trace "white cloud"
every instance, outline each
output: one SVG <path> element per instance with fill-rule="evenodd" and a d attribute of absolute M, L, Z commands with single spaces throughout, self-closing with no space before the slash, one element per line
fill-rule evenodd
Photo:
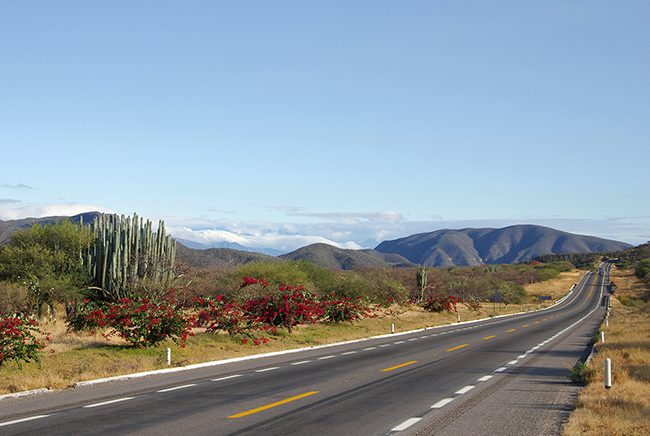
<path fill-rule="evenodd" d="M 246 247 L 263 249 L 268 248 L 285 252 L 289 252 L 304 246 L 316 243 L 323 243 L 332 245 L 342 248 L 358 249 L 362 247 L 354 241 L 350 240 L 345 241 L 329 239 L 324 236 L 282 232 L 279 228 L 267 225 L 260 227 L 252 225 L 245 228 L 241 225 L 237 225 L 237 230 L 211 229 L 196 230 L 188 227 L 168 226 L 167 228 L 174 237 L 208 245 L 223 243 L 236 243 Z"/>
<path fill-rule="evenodd" d="M 34 190 L 35 188 L 31 186 L 21 183 L 17 183 L 19 184 L 0 184 L 0 188 L 10 189 L 19 190 Z"/>
<path fill-rule="evenodd" d="M 0 204 L 0 219 L 5 220 L 11 220 L 27 218 L 38 218 L 52 216 L 71 216 L 85 212 L 96 211 L 108 213 L 114 213 L 109 209 L 99 206 L 80 204 L 69 204 L 27 205 L 16 207 L 15 204 Z"/>

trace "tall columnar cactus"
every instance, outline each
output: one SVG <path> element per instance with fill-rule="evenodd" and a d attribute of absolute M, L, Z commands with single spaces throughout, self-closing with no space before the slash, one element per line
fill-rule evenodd
<path fill-rule="evenodd" d="M 174 277 L 176 246 L 175 240 L 165 232 L 164 222 L 160 220 L 158 230 L 154 233 L 151 221 L 144 221 L 135 214 L 131 217 L 103 214 L 96 217 L 91 226 L 96 238 L 94 244 L 83 256 L 85 266 L 96 284 L 108 299 L 115 300 L 125 296 L 144 279 L 149 279 L 158 284 L 168 285 Z"/>
<path fill-rule="evenodd" d="M 423 264 L 422 266 L 418 265 L 417 269 L 416 274 L 417 285 L 420 291 L 420 300 L 423 301 L 424 299 L 424 292 L 427 285 L 427 269 Z"/>

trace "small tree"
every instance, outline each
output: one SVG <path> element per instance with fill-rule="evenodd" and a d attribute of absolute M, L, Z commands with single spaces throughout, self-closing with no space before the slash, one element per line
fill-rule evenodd
<path fill-rule="evenodd" d="M 27 287 L 31 303 L 37 310 L 39 317 L 42 317 L 44 306 L 54 311 L 54 302 L 66 302 L 78 297 L 81 289 L 90 281 L 82 266 L 80 259 L 82 251 L 91 244 L 93 237 L 89 229 L 65 220 L 58 223 L 46 225 L 36 225 L 13 234 L 8 244 L 0 248 L 0 279 L 21 283 Z"/>

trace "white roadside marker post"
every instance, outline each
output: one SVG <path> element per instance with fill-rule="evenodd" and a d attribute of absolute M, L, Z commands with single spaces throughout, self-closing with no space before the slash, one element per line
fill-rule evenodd
<path fill-rule="evenodd" d="M 461 321 L 461 319 L 460 314 L 457 314 L 457 322 L 460 323 Z"/>
<path fill-rule="evenodd" d="M 606 357 L 605 361 L 605 365 L 604 384 L 606 389 L 610 389 L 612 385 L 611 364 L 611 359 Z"/>
<path fill-rule="evenodd" d="M 605 334 L 602 330 L 600 335 L 601 343 L 604 343 L 605 341 Z"/>
<path fill-rule="evenodd" d="M 391 323 L 391 334 L 394 334 L 395 332 L 395 327 L 394 323 Z"/>
<path fill-rule="evenodd" d="M 168 347 L 166 350 L 166 357 L 167 365 L 170 366 L 171 366 L 171 349 Z"/>
<path fill-rule="evenodd" d="M 606 317 L 605 322 L 606 327 L 610 326 L 609 325 L 608 320 Z"/>

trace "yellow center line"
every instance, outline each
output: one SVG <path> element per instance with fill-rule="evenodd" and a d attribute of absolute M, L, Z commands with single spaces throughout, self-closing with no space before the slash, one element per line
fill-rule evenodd
<path fill-rule="evenodd" d="M 243 412 L 229 416 L 228 419 L 234 419 L 243 417 L 266 410 L 285 404 L 319 393 L 319 391 L 310 391 L 305 393 L 291 397 L 269 404 Z"/>
<path fill-rule="evenodd" d="M 516 331 L 516 328 L 511 329 L 507 330 L 507 332 L 512 332 Z"/>
<path fill-rule="evenodd" d="M 450 352 L 466 347 L 470 344 L 463 344 L 458 346 L 450 348 L 445 351 Z"/>
<path fill-rule="evenodd" d="M 492 336 L 487 336 L 482 339 L 484 340 L 488 340 L 492 339 L 496 337 L 496 335 L 490 335 Z"/>
<path fill-rule="evenodd" d="M 540 322 L 539 321 L 535 321 L 534 324 L 539 324 Z"/>
<path fill-rule="evenodd" d="M 406 366 L 411 365 L 417 362 L 418 361 L 412 360 L 414 361 L 410 361 L 403 363 L 390 367 L 386 368 L 381 370 L 381 372 L 389 372 Z"/>
<path fill-rule="evenodd" d="M 529 327 L 529 324 L 526 324 L 522 326 L 522 328 L 526 328 Z"/>

